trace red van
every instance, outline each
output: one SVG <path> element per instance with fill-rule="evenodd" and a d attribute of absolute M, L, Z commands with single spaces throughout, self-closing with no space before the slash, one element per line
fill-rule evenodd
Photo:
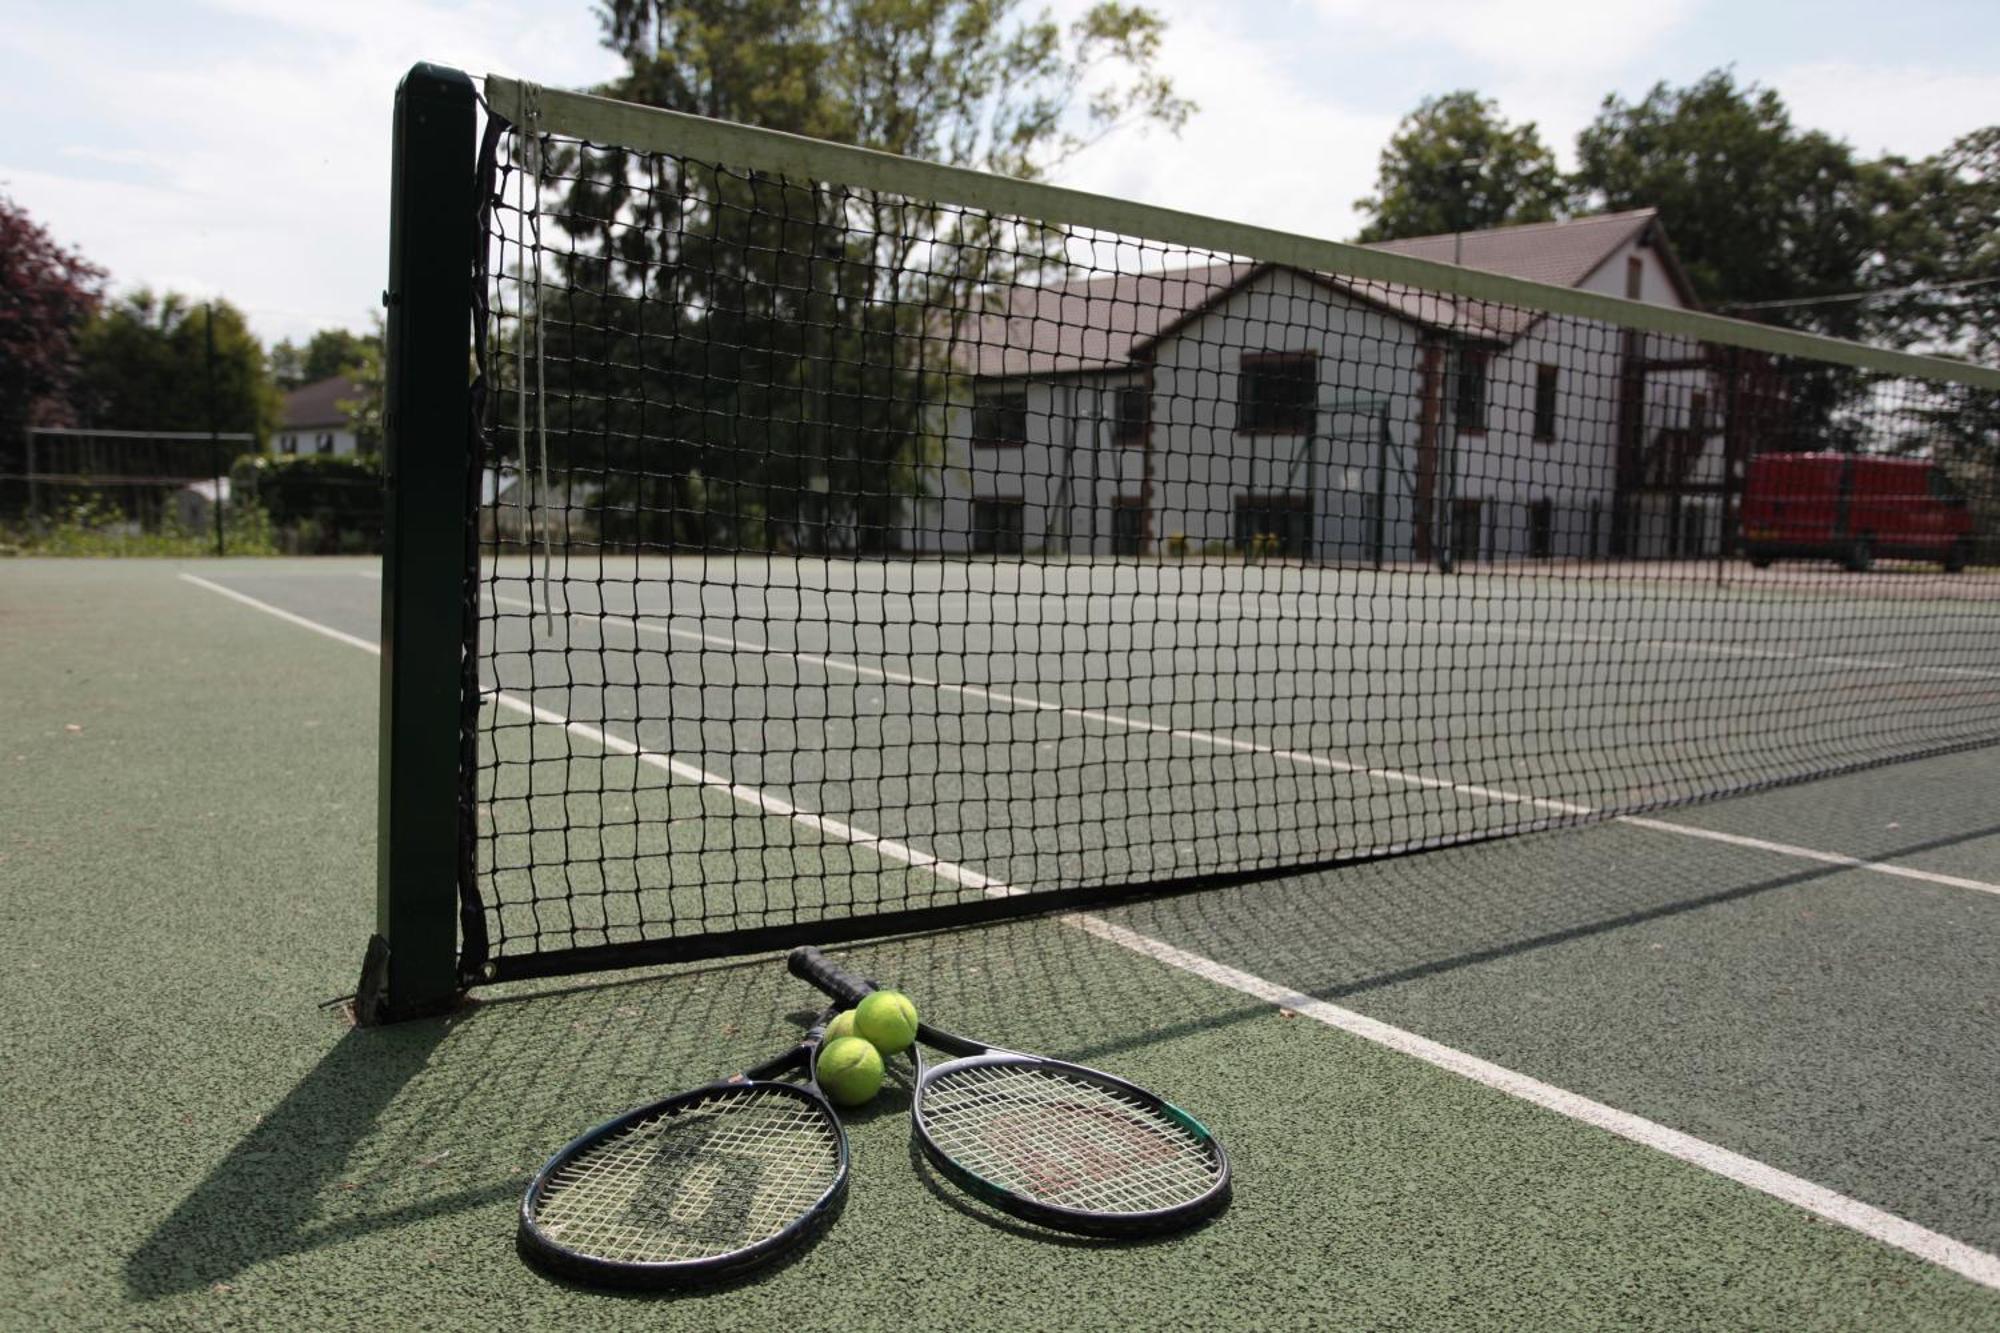
<path fill-rule="evenodd" d="M 1973 518 L 1966 500 L 1940 468 L 1928 460 L 1830 453 L 1766 453 L 1750 458 L 1741 511 L 1746 556 L 1759 569 L 1782 557 L 1833 558 L 1855 572 L 1868 570 L 1877 557 L 1938 561 L 1949 573 L 1963 570 L 1971 555 Z"/>

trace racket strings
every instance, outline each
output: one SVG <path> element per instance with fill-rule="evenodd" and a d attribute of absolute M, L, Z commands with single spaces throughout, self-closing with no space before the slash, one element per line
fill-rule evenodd
<path fill-rule="evenodd" d="M 923 1123 L 933 1142 L 962 1168 L 1015 1194 L 1049 1204 L 1099 1213 L 1139 1213 L 1174 1207 L 1201 1197 L 1216 1184 L 1221 1168 L 1205 1140 L 1177 1122 L 1148 1098 L 1053 1068 L 999 1064 L 946 1072 L 924 1088 Z"/>
<path fill-rule="evenodd" d="M 766 1089 L 724 1093 L 701 1102 L 670 1109 L 590 1147 L 553 1173 L 541 1197 L 534 1221 L 546 1237 L 572 1250 L 620 1262 L 681 1262 L 726 1255 L 777 1235 L 816 1204 L 839 1177 L 839 1131 L 822 1110 L 805 1099 Z"/>

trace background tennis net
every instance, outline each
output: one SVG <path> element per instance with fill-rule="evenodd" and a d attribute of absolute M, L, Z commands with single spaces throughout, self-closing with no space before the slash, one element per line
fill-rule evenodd
<path fill-rule="evenodd" d="M 487 80 L 475 332 L 480 425 L 466 472 L 469 566 L 461 775 L 463 975 L 475 980 L 762 947 L 1310 867 L 1642 809 L 2000 739 L 2000 373 L 1694 314 L 1660 226 L 1645 212 L 1363 250 L 540 89 Z M 1828 451 L 1849 460 L 1778 465 L 1769 455 Z"/>

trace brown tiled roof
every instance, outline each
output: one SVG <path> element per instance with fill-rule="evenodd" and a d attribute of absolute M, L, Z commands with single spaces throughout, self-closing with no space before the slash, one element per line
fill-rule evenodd
<path fill-rule="evenodd" d="M 1236 262 L 1146 274 L 1121 274 L 1044 287 L 1023 286 L 1010 291 L 1008 309 L 974 318 L 961 334 L 957 362 L 980 377 L 1070 373 L 1126 367 L 1137 351 L 1268 266 Z M 1644 209 L 1557 222 L 1379 243 L 1374 248 L 1450 263 L 1456 249 L 1464 266 L 1567 287 L 1581 283 L 1620 246 L 1654 222 L 1656 210 Z M 1313 274 L 1315 282 L 1419 324 L 1504 341 L 1520 335 L 1537 318 L 1534 310 L 1472 301 L 1405 285 Z"/>
<path fill-rule="evenodd" d="M 351 413 L 342 409 L 339 404 L 360 398 L 360 390 L 353 380 L 343 375 L 336 375 L 300 387 L 284 396 L 280 429 L 306 429 L 318 427 L 351 428 Z"/>
<path fill-rule="evenodd" d="M 1257 263 L 1239 262 L 1144 274 L 1121 274 L 1044 287 L 1024 286 L 1010 289 L 1008 310 L 974 318 L 962 336 L 960 361 L 979 376 L 1030 373 L 1061 373 L 1126 365 L 1135 347 L 1151 342 L 1169 325 L 1204 306 L 1261 268 Z"/>
<path fill-rule="evenodd" d="M 1418 237 L 1375 243 L 1370 248 L 1445 263 L 1459 262 L 1466 267 L 1564 287 L 1575 287 L 1588 277 L 1609 255 L 1655 220 L 1658 211 L 1648 208 L 1547 223 L 1527 224 L 1466 233 Z"/>

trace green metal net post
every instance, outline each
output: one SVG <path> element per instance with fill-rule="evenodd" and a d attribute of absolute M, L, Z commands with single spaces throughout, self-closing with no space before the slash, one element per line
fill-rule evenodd
<path fill-rule="evenodd" d="M 466 603 L 472 584 L 472 513 L 466 499 L 474 445 L 474 395 L 469 373 L 477 214 L 475 96 L 472 82 L 461 72 L 420 63 L 402 80 L 395 107 L 390 270 L 386 304 L 385 520 L 379 768 L 377 926 L 368 948 L 355 1008 L 362 1023 L 392 1021 L 447 1009 L 458 997 L 457 946 L 458 879 L 470 812 L 460 802 L 460 757 Z"/>

